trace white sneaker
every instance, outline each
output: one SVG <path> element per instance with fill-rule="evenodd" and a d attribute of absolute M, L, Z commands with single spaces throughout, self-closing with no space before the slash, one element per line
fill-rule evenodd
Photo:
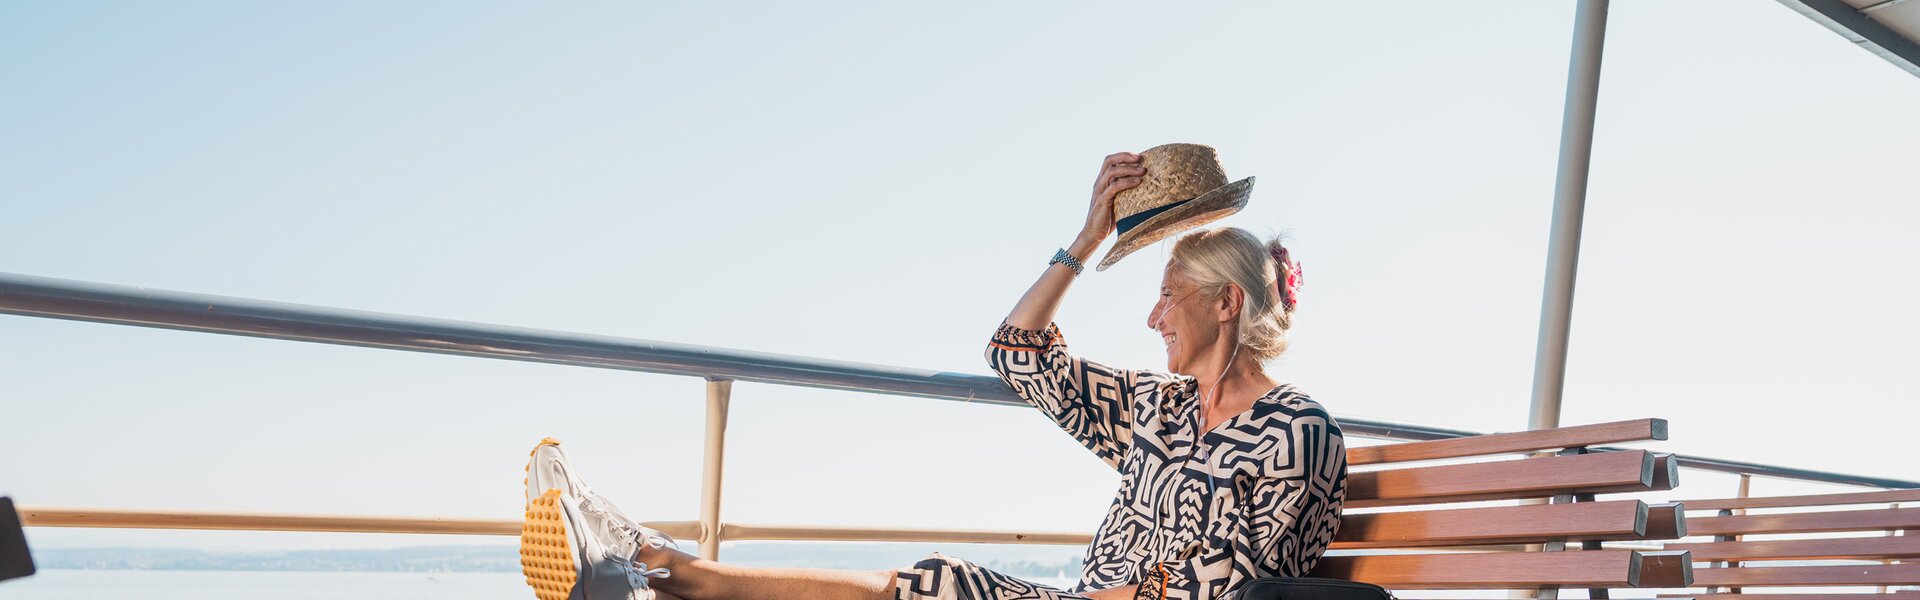
<path fill-rule="evenodd" d="M 670 577 L 667 568 L 652 569 L 634 560 L 643 543 L 657 549 L 673 543 L 671 537 L 638 524 L 591 490 L 577 476 L 558 442 L 548 437 L 532 451 L 526 474 L 527 504 L 522 533 L 521 562 L 526 580 L 540 600 L 653 600 L 655 595 L 648 584 L 648 577 Z"/>

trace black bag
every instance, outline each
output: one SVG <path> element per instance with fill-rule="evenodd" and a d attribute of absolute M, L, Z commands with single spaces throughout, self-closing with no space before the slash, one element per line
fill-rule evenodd
<path fill-rule="evenodd" d="M 1373 584 L 1337 579 L 1306 577 L 1267 577 L 1253 580 L 1240 587 L 1236 600 L 1397 600 L 1388 590 Z"/>
<path fill-rule="evenodd" d="M 9 497 L 0 497 L 0 581 L 32 575 L 35 573 L 35 567 L 30 556 L 22 528 L 22 524 Z"/>

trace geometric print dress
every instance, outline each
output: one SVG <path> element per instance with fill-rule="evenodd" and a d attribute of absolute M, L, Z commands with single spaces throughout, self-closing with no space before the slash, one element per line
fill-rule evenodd
<path fill-rule="evenodd" d="M 1056 324 L 1035 332 L 1003 323 L 988 344 L 987 361 L 1024 401 L 1038 408 L 1095 455 L 1121 473 L 1121 483 L 1092 544 L 1085 551 L 1081 578 L 1070 592 L 1028 582 L 936 553 L 897 574 L 894 593 L 897 600 L 1083 599 L 1078 592 L 1141 584 L 1137 599 L 1211 600 L 1230 597 L 1243 583 L 1259 577 L 1303 575 L 1310 571 L 1335 536 L 1345 495 L 1346 454 L 1342 435 L 1331 414 L 1288 383 L 1278 386 L 1255 401 L 1251 408 L 1202 433 L 1197 379 L 1152 371 L 1117 369 L 1070 354 Z"/>

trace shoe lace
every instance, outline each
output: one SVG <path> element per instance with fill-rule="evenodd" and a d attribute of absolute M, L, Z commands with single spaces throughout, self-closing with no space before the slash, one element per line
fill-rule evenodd
<path fill-rule="evenodd" d="M 583 500 L 582 507 L 587 513 L 595 517 L 598 521 L 607 525 L 612 533 L 616 533 L 621 540 L 628 541 L 644 540 L 644 543 L 653 548 L 662 548 L 672 543 L 672 539 L 657 531 L 639 526 L 597 495 L 588 495 Z"/>
<path fill-rule="evenodd" d="M 667 578 L 671 575 L 667 567 L 649 569 L 645 562 L 633 562 L 634 568 L 627 571 L 627 578 L 630 585 L 636 589 L 650 589 L 648 581 L 651 577 Z"/>
<path fill-rule="evenodd" d="M 642 545 L 656 549 L 663 548 L 671 544 L 672 540 L 659 532 L 636 525 L 596 494 L 588 493 L 581 503 L 582 509 L 606 527 L 612 538 L 618 541 L 618 545 L 607 547 L 608 558 L 628 562 L 637 568 L 627 572 L 629 581 L 637 588 L 646 588 L 646 578 L 653 577 L 667 578 L 671 572 L 665 567 L 650 569 L 647 564 L 636 560 Z"/>

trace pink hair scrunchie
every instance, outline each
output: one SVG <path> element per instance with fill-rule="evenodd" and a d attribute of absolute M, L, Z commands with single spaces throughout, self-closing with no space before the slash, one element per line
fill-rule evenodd
<path fill-rule="evenodd" d="M 1272 256 L 1275 260 L 1277 269 L 1283 269 L 1286 273 L 1284 279 L 1276 285 L 1286 309 L 1291 311 L 1296 308 L 1299 301 L 1299 290 L 1305 281 L 1300 263 L 1292 261 L 1289 249 L 1282 247 L 1272 252 Z"/>

